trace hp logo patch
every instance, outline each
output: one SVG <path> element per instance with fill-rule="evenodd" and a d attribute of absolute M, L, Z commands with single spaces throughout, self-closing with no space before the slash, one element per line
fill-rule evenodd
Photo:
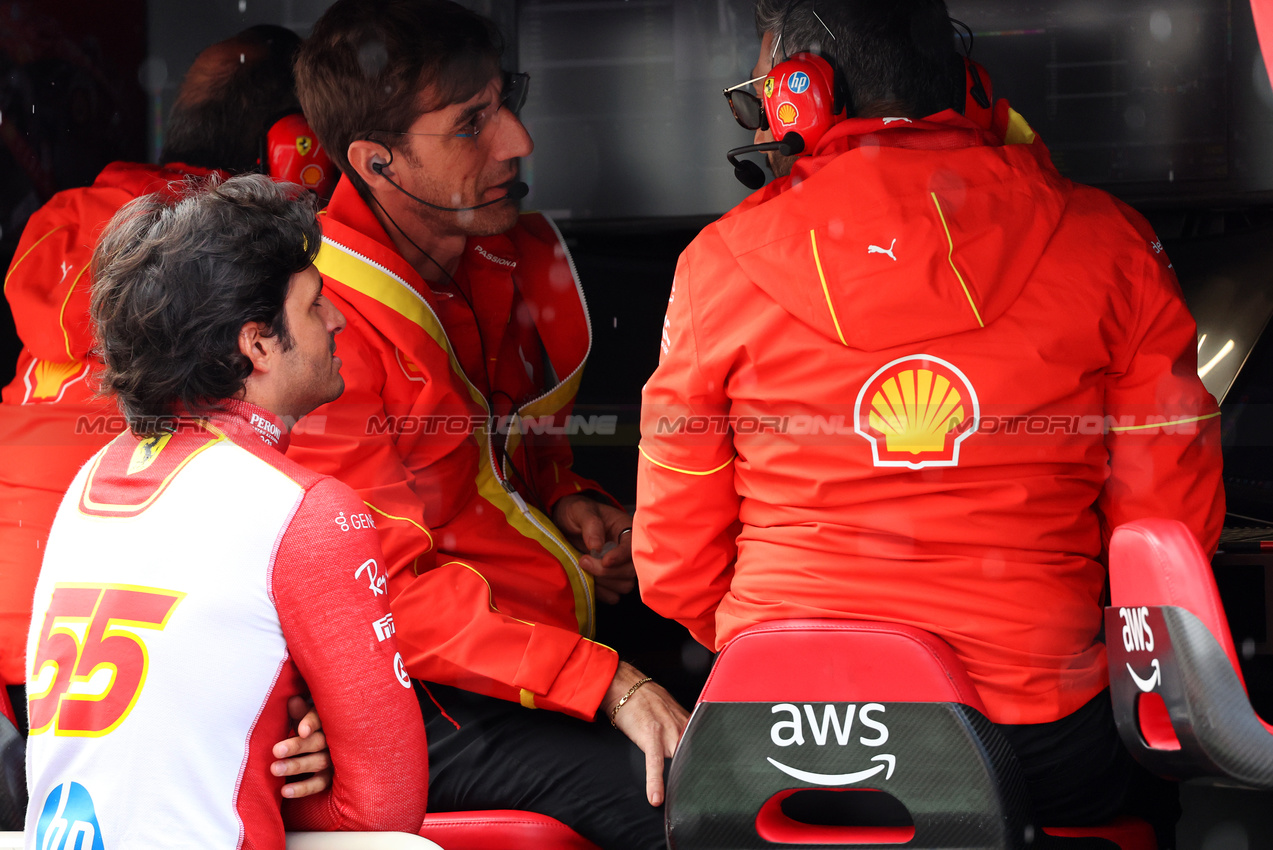
<path fill-rule="evenodd" d="M 86 788 L 77 782 L 66 782 L 51 791 L 44 803 L 36 829 L 35 846 L 41 850 L 105 850 L 93 802 Z"/>
<path fill-rule="evenodd" d="M 790 92 L 794 94 L 800 94 L 807 90 L 810 84 L 810 79 L 806 73 L 802 72 L 795 72 L 788 79 L 787 85 Z"/>

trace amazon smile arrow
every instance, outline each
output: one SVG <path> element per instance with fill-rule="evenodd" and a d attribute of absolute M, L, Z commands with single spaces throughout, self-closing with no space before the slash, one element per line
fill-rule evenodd
<path fill-rule="evenodd" d="M 870 759 L 887 763 L 857 772 L 835 775 L 815 773 L 801 770 L 781 763 L 771 758 L 766 758 L 772 765 L 788 775 L 809 783 L 824 786 L 841 786 L 854 784 L 874 776 L 887 768 L 885 780 L 890 779 L 895 769 L 896 759 L 893 754 L 881 754 Z"/>
<path fill-rule="evenodd" d="M 1159 660 L 1155 658 L 1151 662 L 1153 669 L 1152 675 L 1144 679 L 1138 676 L 1129 663 L 1126 664 L 1128 672 L 1139 689 L 1143 692 L 1148 693 L 1161 683 L 1161 672 Z"/>

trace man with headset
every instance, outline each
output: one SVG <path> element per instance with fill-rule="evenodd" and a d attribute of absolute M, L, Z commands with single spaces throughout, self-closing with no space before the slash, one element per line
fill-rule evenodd
<path fill-rule="evenodd" d="M 262 167 L 264 135 L 276 118 L 299 111 L 290 64 L 301 39 L 284 27 L 260 24 L 205 49 L 196 58 L 186 76 L 168 120 L 160 165 L 120 162 L 109 164 L 91 186 L 61 191 L 28 219 L 4 285 L 22 344 L 15 378 L 4 390 L 0 412 L 0 679 L 20 717 L 24 714 L 25 648 L 32 598 L 52 519 L 64 492 L 81 466 L 125 426 L 112 405 L 95 395 L 98 361 L 90 352 L 93 342 L 89 308 L 89 263 L 97 237 L 117 210 L 132 199 L 211 174 L 253 171 Z M 276 764 L 282 776 L 327 768 L 325 753 Z M 325 744 L 320 734 L 304 742 L 294 738 L 276 752 L 281 759 Z M 326 773 L 289 785 L 287 795 L 320 791 L 327 782 Z M 313 714 L 301 724 L 307 736 L 318 728 Z M 317 151 L 310 149 L 300 167 L 314 164 Z M 298 698 L 295 719 L 300 720 L 305 710 Z"/>
<path fill-rule="evenodd" d="M 984 73 L 958 57 L 942 0 L 757 1 L 756 20 L 763 41 L 753 79 L 726 94 L 777 178 L 702 232 L 681 257 L 666 318 L 660 365 L 644 389 L 634 556 L 645 601 L 714 650 L 759 621 L 802 617 L 883 620 L 918 626 L 945 638 L 968 668 L 985 705 L 1020 757 L 1037 819 L 1043 824 L 1096 824 L 1120 809 L 1134 771 L 1113 724 L 1101 627 L 1105 546 L 1114 527 L 1141 516 L 1179 517 L 1213 551 L 1224 515 L 1217 406 L 1196 376 L 1195 328 L 1160 244 L 1140 215 L 1102 192 L 1070 183 L 1056 172 L 1041 141 L 1004 100 L 992 105 Z M 1155 815 L 1165 839 L 1172 813 Z"/>
<path fill-rule="evenodd" d="M 662 847 L 662 772 L 688 716 L 667 692 L 593 639 L 597 599 L 610 602 L 633 587 L 628 516 L 596 484 L 573 473 L 566 426 L 590 344 L 589 319 L 569 254 L 553 224 L 540 214 L 518 215 L 518 158 L 531 153 L 532 143 L 517 116 L 529 78 L 499 70 L 500 36 L 491 21 L 445 0 L 339 0 L 322 15 L 297 59 L 298 90 L 306 115 L 344 174 L 323 217 L 324 244 L 316 263 L 328 283 L 325 290 L 349 320 L 341 345 L 347 389 L 340 400 L 318 409 L 294 437 L 288 456 L 355 487 L 368 509 L 347 521 L 377 527 L 386 554 L 388 593 L 407 668 L 419 681 L 429 738 L 431 811 L 522 807 L 556 817 L 603 847 Z"/>

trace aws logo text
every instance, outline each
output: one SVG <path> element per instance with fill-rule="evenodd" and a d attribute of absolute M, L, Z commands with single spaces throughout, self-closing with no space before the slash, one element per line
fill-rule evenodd
<path fill-rule="evenodd" d="M 812 739 L 817 746 L 827 745 L 829 735 L 833 733 L 837 744 L 843 746 L 848 744 L 852 734 L 855 714 L 861 725 L 877 733 L 874 738 L 860 737 L 858 742 L 865 746 L 877 747 L 887 742 L 889 733 L 885 724 L 869 715 L 885 713 L 885 707 L 877 702 L 863 705 L 859 713 L 856 703 L 845 706 L 845 716 L 842 724 L 834 704 L 823 705 L 822 719 L 818 720 L 814 706 L 807 704 L 803 706 L 804 715 L 807 719 Z M 771 728 L 771 738 L 776 745 L 782 747 L 805 744 L 801 711 L 795 704 L 785 703 L 772 706 L 771 713 L 776 714 L 785 712 L 790 714 L 790 719 L 777 721 Z"/>
<path fill-rule="evenodd" d="M 1149 622 L 1149 609 L 1145 606 L 1129 608 L 1119 608 L 1119 615 L 1123 620 L 1122 639 L 1126 652 L 1153 652 L 1155 648 L 1154 634 Z M 1139 690 L 1145 693 L 1151 692 L 1162 683 L 1162 674 L 1160 662 L 1157 658 L 1150 658 L 1151 673 L 1142 677 L 1130 663 L 1125 663 L 1126 669 Z"/>
<path fill-rule="evenodd" d="M 1148 622 L 1148 608 L 1143 606 L 1138 608 L 1119 608 L 1119 616 L 1125 621 L 1122 630 L 1122 639 L 1126 651 L 1154 651 L 1154 637 L 1153 632 Z"/>
<path fill-rule="evenodd" d="M 882 747 L 889 739 L 889 730 L 882 717 L 886 709 L 880 703 L 866 703 L 859 708 L 855 703 L 844 706 L 842 719 L 835 704 L 823 704 L 820 718 L 814 705 L 785 703 L 772 706 L 771 713 L 776 715 L 785 714 L 786 718 L 777 720 L 770 729 L 771 741 L 779 747 L 804 746 L 808 740 L 815 746 L 847 746 L 854 738 L 855 718 L 863 732 L 857 735 L 857 743 L 866 747 Z M 871 757 L 870 761 L 881 763 L 869 768 L 837 774 L 816 773 L 793 767 L 772 758 L 766 758 L 773 766 L 790 776 L 814 784 L 826 786 L 852 785 L 885 771 L 884 780 L 891 778 L 897 761 L 893 754 L 882 753 Z M 804 737 L 807 722 L 809 738 Z"/>

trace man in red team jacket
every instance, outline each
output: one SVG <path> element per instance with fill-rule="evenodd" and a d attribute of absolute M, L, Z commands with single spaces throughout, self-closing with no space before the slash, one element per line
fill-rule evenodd
<path fill-rule="evenodd" d="M 533 147 L 516 113 L 526 94 L 526 75 L 500 73 L 500 37 L 493 23 L 453 3 L 436 0 L 338 0 L 322 15 L 297 59 L 297 85 L 306 116 L 344 174 L 322 219 L 325 243 L 316 260 L 330 296 L 350 321 L 341 341 L 347 390 L 340 400 L 320 408 L 294 438 L 288 455 L 357 489 L 385 547 L 391 603 L 408 670 L 428 688 L 422 703 L 430 738 L 431 804 L 435 810 L 525 807 L 557 818 L 604 847 L 662 847 L 662 771 L 688 716 L 670 695 L 594 638 L 598 599 L 613 601 L 633 587 L 628 516 L 596 484 L 574 473 L 566 428 L 591 342 L 588 314 L 567 248 L 551 221 L 539 214 L 518 214 L 517 161 Z"/>
<path fill-rule="evenodd" d="M 1095 823 L 1118 809 L 1132 768 L 1112 722 L 1101 630 L 1105 543 L 1117 525 L 1146 515 L 1179 518 L 1212 551 L 1224 512 L 1217 406 L 1196 375 L 1195 328 L 1161 245 L 1139 214 L 1101 192 L 1060 177 L 1042 142 L 1003 100 L 978 120 L 962 114 L 964 73 L 941 1 L 795 3 L 761 0 L 756 11 L 762 46 L 754 80 L 759 99 L 785 92 L 783 80 L 765 80 L 772 66 L 805 49 L 822 53 L 841 74 L 855 114 L 835 124 L 799 158 L 770 154 L 776 180 L 704 230 L 681 256 L 668 309 L 660 365 L 644 389 L 635 555 L 644 600 L 714 650 L 757 621 L 807 616 L 900 622 L 931 631 L 952 644 L 1023 763 L 1037 816 L 1046 823 Z M 765 129 L 755 135 L 760 144 L 782 133 Z"/>
<path fill-rule="evenodd" d="M 25 646 L 31 601 L 51 522 L 64 492 L 79 468 L 125 425 L 112 404 L 95 396 L 97 362 L 90 353 L 93 343 L 89 314 L 90 260 L 97 237 L 118 208 L 136 198 L 197 177 L 256 170 L 265 128 L 279 113 L 298 110 L 290 63 L 301 39 L 283 27 L 262 24 L 202 50 L 188 72 L 167 123 L 162 165 L 119 162 L 108 165 L 91 186 L 61 191 L 28 219 L 3 287 L 23 344 L 14 379 L 3 391 L 0 407 L 0 678 L 14 707 L 22 712 Z M 325 769 L 325 757 L 317 756 L 278 767 L 291 773 Z M 289 793 L 319 790 L 325 780 L 322 776 L 298 783 Z M 279 750 L 280 758 L 300 752 L 299 740 Z M 304 731 L 317 730 L 315 716 L 304 723 Z M 321 748 L 321 736 L 312 743 Z"/>

